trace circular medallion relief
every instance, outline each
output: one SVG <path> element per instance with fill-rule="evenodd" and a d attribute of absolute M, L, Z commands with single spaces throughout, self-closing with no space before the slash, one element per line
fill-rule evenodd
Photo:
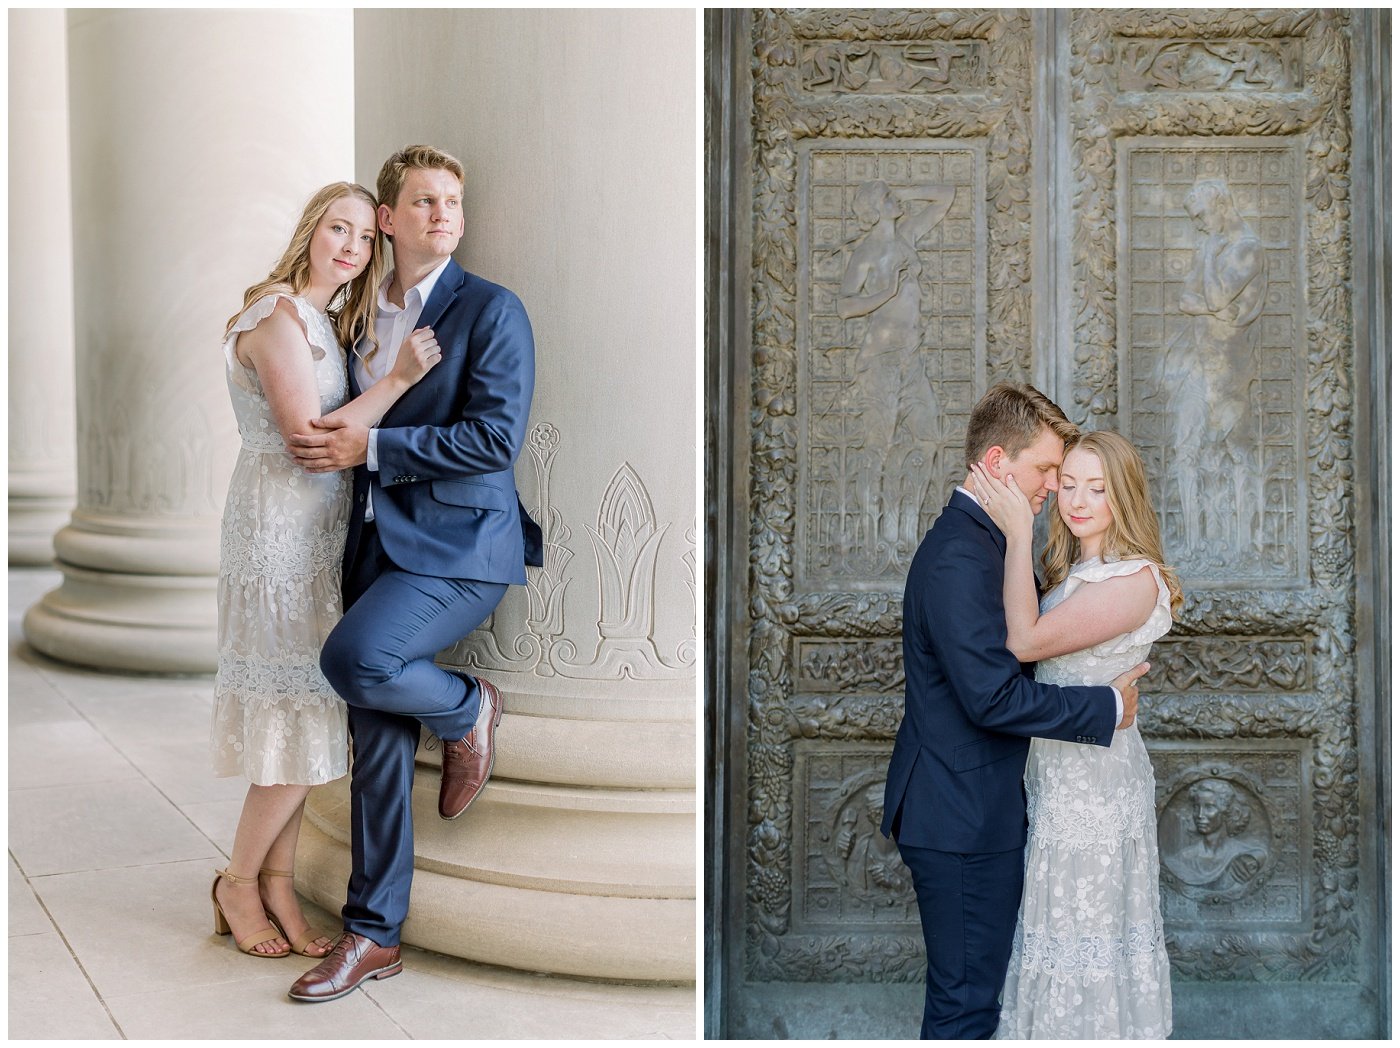
<path fill-rule="evenodd" d="M 1170 784 L 1157 822 L 1163 883 L 1187 898 L 1210 903 L 1225 903 L 1242 898 L 1264 885 L 1273 869 L 1281 846 L 1279 820 L 1272 815 L 1259 790 L 1246 775 L 1228 767 L 1215 766 L 1187 771 Z"/>

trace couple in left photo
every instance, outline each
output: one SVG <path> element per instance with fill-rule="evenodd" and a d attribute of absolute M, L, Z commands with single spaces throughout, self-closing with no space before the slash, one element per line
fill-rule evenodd
<path fill-rule="evenodd" d="M 696 13 L 678 11 L 12 11 L 10 15 L 10 1036 L 22 1038 L 694 1038 L 696 1034 L 697 824 Z"/>

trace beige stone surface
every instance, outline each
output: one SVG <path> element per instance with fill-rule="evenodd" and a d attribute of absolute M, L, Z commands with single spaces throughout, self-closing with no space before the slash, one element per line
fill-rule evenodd
<path fill-rule="evenodd" d="M 121 1033 L 60 936 L 51 928 L 43 932 L 9 936 L 8 1030 L 11 1039 L 63 1037 L 77 1039 L 120 1039 Z"/>
<path fill-rule="evenodd" d="M 463 1036 L 462 1014 L 472 1015 L 472 1036 L 493 1038 L 692 1039 L 696 1032 L 695 987 L 610 983 L 506 970 L 408 947 L 404 973 L 322 1006 L 298 1005 L 285 998 L 285 990 L 312 962 L 305 958 L 257 959 L 238 954 L 229 938 L 213 935 L 208 894 L 214 867 L 224 864 L 241 804 L 242 783 L 216 779 L 235 796 L 207 800 L 206 736 L 213 681 L 109 676 L 51 662 L 25 646 L 17 633 L 22 608 L 57 583 L 56 571 L 10 571 L 10 702 L 34 745 L 50 755 L 63 754 L 74 725 L 87 725 L 135 775 L 99 783 L 28 780 L 41 769 L 32 761 L 10 763 L 9 1033 L 12 1038 L 455 1039 Z M 321 928 L 336 928 L 349 854 L 339 849 L 345 865 L 321 872 L 328 885 L 328 911 L 308 902 L 308 916 Z M 305 874 L 314 850 L 305 848 L 299 865 Z"/>
<path fill-rule="evenodd" d="M 73 226 L 80 231 L 73 263 L 73 309 L 75 324 L 78 506 L 53 543 L 65 579 L 27 616 L 25 634 L 39 651 L 78 664 L 140 672 L 206 672 L 214 670 L 219 518 L 238 443 L 219 349 L 224 323 L 240 304 L 242 291 L 267 273 L 284 247 L 305 201 L 322 185 L 350 176 L 354 102 L 353 23 L 350 11 L 86 9 L 67 13 Z"/>
<path fill-rule="evenodd" d="M 216 850 L 147 779 L 122 779 L 93 784 L 10 789 L 9 848 L 28 876 L 89 871 L 216 856 Z"/>
<path fill-rule="evenodd" d="M 415 794 L 415 909 L 403 931 L 408 942 L 493 963 L 608 978 L 694 980 L 696 900 L 695 822 L 697 566 L 695 384 L 695 17 L 689 11 L 364 10 L 356 12 L 356 170 L 370 180 L 386 156 L 410 141 L 429 141 L 464 161 L 466 235 L 455 257 L 462 266 L 519 294 L 529 313 L 535 338 L 536 380 L 527 443 L 516 465 L 517 487 L 544 530 L 546 564 L 505 596 L 490 621 L 444 655 L 445 661 L 491 679 L 506 699 L 493 780 L 466 819 L 443 825 L 435 814 L 436 757 L 422 754 Z M 321 899 L 339 889 L 329 872 L 348 866 L 344 793 L 332 789 L 313 800 L 318 874 L 308 875 L 304 888 Z M 454 91 L 424 93 L 422 83 L 453 83 Z"/>
<path fill-rule="evenodd" d="M 25 719 L 9 725 L 8 751 L 11 776 L 25 781 L 36 787 L 81 783 L 94 783 L 139 777 L 134 768 L 93 726 L 77 715 L 60 719 Z M 64 760 L 56 761 L 47 744 L 60 732 L 65 739 Z"/>
<path fill-rule="evenodd" d="M 67 520 L 75 499 L 73 263 L 72 218 L 70 208 L 66 16 L 62 9 L 9 11 L 9 244 L 8 381 L 9 558 L 12 564 L 48 565 L 54 556 L 52 536 Z"/>
<path fill-rule="evenodd" d="M 289 983 L 299 975 L 301 959 L 284 958 L 260 964 L 250 961 L 245 966 L 249 976 L 233 981 L 120 996 L 110 999 L 111 1013 L 127 1038 L 225 1038 L 283 1040 L 318 1040 L 332 1035 L 337 1039 L 366 1040 L 398 1040 L 411 1038 L 405 1029 L 364 993 L 356 992 L 342 999 L 319 1006 L 300 1004 L 284 996 Z M 253 968 L 267 968 L 270 973 L 252 976 Z"/>
<path fill-rule="evenodd" d="M 414 877 L 412 910 L 402 932 L 404 941 L 443 953 L 518 969 L 600 978 L 686 983 L 694 979 L 696 909 L 694 899 L 621 897 L 575 891 L 535 890 L 447 874 L 420 859 Z M 305 827 L 297 886 L 323 905 L 343 896 L 349 865 L 349 849 L 324 834 L 314 822 Z M 614 934 L 619 927 L 627 929 L 627 935 Z"/>
<path fill-rule="evenodd" d="M 38 902 L 26 879 L 11 856 L 8 863 L 9 873 L 7 923 L 10 936 L 31 935 L 52 930 L 48 917 Z"/>
<path fill-rule="evenodd" d="M 416 1037 L 456 1039 L 464 1035 L 459 1016 L 464 1009 L 473 1016 L 471 1037 L 479 1039 L 553 1039 L 589 1036 L 588 1031 L 606 1028 L 608 1039 L 692 1039 L 695 995 L 693 987 L 637 987 L 615 984 L 560 980 L 541 975 L 480 967 L 469 987 L 454 978 L 456 961 L 414 950 L 407 961 L 418 977 L 412 980 L 396 978 L 375 983 L 364 991 L 390 1016 L 397 1019 L 413 1018 Z"/>

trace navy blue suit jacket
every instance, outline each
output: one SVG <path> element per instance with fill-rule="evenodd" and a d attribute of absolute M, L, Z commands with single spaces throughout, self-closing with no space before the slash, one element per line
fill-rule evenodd
<path fill-rule="evenodd" d="M 1115 727 L 1116 702 L 1111 687 L 1062 687 L 1039 683 L 1006 647 L 1007 632 L 1003 596 L 1005 538 L 976 501 L 956 492 L 915 554 L 906 585 L 903 615 L 903 650 L 906 679 L 905 709 L 888 772 L 882 830 L 888 836 L 898 815 L 897 839 L 904 844 L 943 851 L 968 853 L 1008 851 L 1025 844 L 1026 824 L 1023 777 L 1030 736 L 1109 746 Z"/>
<path fill-rule="evenodd" d="M 534 349 L 531 328 L 523 306 L 515 293 L 466 272 L 450 258 L 424 306 L 417 327 L 432 327 L 442 352 L 442 360 L 388 410 L 378 425 L 376 473 L 361 465 L 354 472 L 354 504 L 347 541 L 345 567 L 349 568 L 360 537 L 366 493 L 372 486 L 375 520 L 384 550 L 397 566 L 414 574 L 523 585 L 525 564 L 542 564 L 542 532 L 518 500 L 513 465 L 524 443 L 534 382 Z M 360 394 L 353 364 L 350 368 L 351 396 Z"/>

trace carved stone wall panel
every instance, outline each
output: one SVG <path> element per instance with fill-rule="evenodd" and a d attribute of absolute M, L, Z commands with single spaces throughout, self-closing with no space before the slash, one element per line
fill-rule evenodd
<path fill-rule="evenodd" d="M 1188 597 L 1184 621 L 1154 655 L 1156 669 L 1142 723 L 1158 766 L 1165 897 L 1176 973 L 1210 981 L 1334 980 L 1357 977 L 1358 816 L 1352 491 L 1353 357 L 1349 279 L 1349 14 L 1316 10 L 1202 11 L 1078 10 L 1070 14 L 1071 166 L 1075 189 L 1073 257 L 1076 347 L 1072 417 L 1129 434 L 1143 449 L 1162 516 L 1167 557 L 1181 569 Z M 1231 809 L 1246 827 L 1233 836 L 1214 826 L 1215 808 Z"/>
<path fill-rule="evenodd" d="M 796 583 L 801 590 L 898 587 L 920 537 L 931 524 L 950 482 L 959 480 L 960 445 L 978 378 L 985 370 L 985 240 L 986 145 L 931 140 L 878 143 L 807 141 L 798 144 L 798 325 L 801 512 Z"/>
<path fill-rule="evenodd" d="M 916 936 L 919 932 L 917 906 L 908 869 L 901 860 L 895 843 L 879 832 L 889 748 L 853 742 L 831 744 L 802 740 L 796 745 L 794 826 L 796 831 L 795 853 L 801 857 L 794 870 L 794 931 L 856 934 L 897 931 Z"/>
<path fill-rule="evenodd" d="M 965 419 L 945 415 L 946 404 L 970 405 L 991 380 L 1030 376 L 1031 21 L 1019 12 L 811 10 L 753 13 L 754 160 L 749 671 L 747 760 L 746 971 L 758 979 L 916 980 L 923 970 L 918 936 L 864 934 L 854 939 L 799 933 L 792 928 L 797 882 L 814 870 L 803 845 L 795 844 L 795 741 L 880 741 L 885 755 L 900 714 L 898 651 L 900 589 L 917 541 L 945 494 L 952 467 L 946 450 L 960 442 Z M 823 646 L 835 637 L 853 645 L 844 651 Z"/>
<path fill-rule="evenodd" d="M 1120 382 L 1117 372 L 1116 325 L 1117 227 L 1115 147 L 1119 139 L 1134 136 L 1277 136 L 1307 132 L 1309 146 L 1322 134 L 1324 144 L 1335 130 L 1345 136 L 1347 80 L 1344 16 L 1313 10 L 1230 11 L 1077 10 L 1070 15 L 1070 75 L 1076 85 L 1071 110 L 1071 163 L 1074 182 L 1073 289 L 1076 306 L 1076 378 L 1071 416 L 1081 418 L 1117 414 Z M 1300 90 L 1204 90 L 1191 85 L 1132 90 L 1136 51 L 1166 45 L 1179 52 L 1186 42 L 1222 49 L 1273 40 L 1283 52 L 1301 48 L 1306 85 Z M 1308 182 L 1310 200 L 1319 157 L 1309 149 Z M 1321 158 L 1331 157 L 1334 149 L 1321 146 Z"/>
<path fill-rule="evenodd" d="M 1299 37 L 1266 38 L 1182 39 L 1118 36 L 1114 70 L 1118 91 L 1296 91 L 1303 86 L 1303 57 Z"/>
<path fill-rule="evenodd" d="M 1307 691 L 1311 686 L 1307 642 L 1300 638 L 1277 638 L 1206 636 L 1191 638 L 1169 636 L 1157 641 L 1152 650 L 1152 691 L 1253 692 Z"/>
<path fill-rule="evenodd" d="M 1068 146 L 1062 177 L 1072 196 L 1063 305 L 1070 319 L 1048 373 L 1071 380 L 1053 392 L 1077 423 L 1123 431 L 1144 448 L 1171 560 L 1183 572 L 1185 617 L 1157 650 L 1141 722 L 1158 770 L 1165 901 L 1175 973 L 1208 982 L 1356 982 L 1372 962 L 1358 957 L 1359 925 L 1371 904 L 1360 896 L 1356 609 L 1350 239 L 1350 12 L 1312 10 L 1077 10 L 1044 21 L 1059 48 L 1035 57 L 1068 83 L 1064 108 L 1045 115 L 1048 147 Z M 901 715 L 900 587 L 907 565 L 902 535 L 920 533 L 948 489 L 938 458 L 965 424 L 946 405 L 970 403 L 991 380 L 1030 378 L 1030 206 L 1030 127 L 1033 37 L 1028 16 L 1005 12 L 763 11 L 753 14 L 753 206 L 747 697 L 743 979 L 757 982 L 918 980 L 920 941 L 878 905 L 861 812 Z M 970 218 L 985 318 L 968 349 L 943 340 L 946 299 L 933 285 L 958 222 Z M 936 415 L 900 420 L 900 391 L 912 377 L 943 396 Z M 909 433 L 897 466 L 876 455 L 901 446 L 863 410 L 881 393 L 896 409 L 879 422 Z M 880 483 L 931 461 L 936 498 Z M 952 196 L 936 221 L 914 239 L 899 232 L 944 187 Z M 945 167 L 963 152 L 974 158 L 970 180 Z M 953 387 L 970 355 L 973 374 L 965 396 Z"/>
<path fill-rule="evenodd" d="M 1142 451 L 1158 493 L 1165 536 L 1179 571 L 1196 581 L 1242 585 L 1295 585 L 1306 581 L 1307 531 L 1304 513 L 1307 444 L 1303 418 L 1306 353 L 1304 268 L 1297 263 L 1303 236 L 1302 138 L 1295 136 L 1264 146 L 1257 139 L 1138 136 L 1118 140 L 1119 202 L 1118 340 L 1122 386 L 1132 393 L 1120 406 L 1118 420 Z"/>
<path fill-rule="evenodd" d="M 1156 743 L 1151 751 L 1157 785 L 1158 830 L 1164 915 L 1170 933 L 1193 932 L 1208 927 L 1236 934 L 1264 935 L 1281 927 L 1295 933 L 1307 930 L 1309 887 L 1305 861 L 1310 849 L 1308 821 L 1308 746 L 1306 740 L 1282 739 L 1225 746 L 1202 742 Z"/>
<path fill-rule="evenodd" d="M 902 695 L 904 681 L 901 640 L 895 639 L 845 640 L 830 638 L 810 638 L 800 637 L 795 639 L 793 660 L 796 671 L 795 685 L 803 690 L 820 692 L 870 690 Z"/>
<path fill-rule="evenodd" d="M 880 42 L 819 39 L 803 42 L 800 62 L 801 84 L 804 90 L 816 93 L 897 94 L 943 92 L 985 88 L 988 84 L 986 44 L 978 39 Z"/>
<path fill-rule="evenodd" d="M 674 593 L 678 579 L 693 598 L 695 582 L 695 535 L 692 527 L 678 540 L 669 522 L 659 522 L 650 491 L 636 469 L 624 461 L 606 485 L 589 519 L 581 520 L 560 508 L 553 476 L 555 460 L 565 440 L 557 425 L 542 421 L 530 427 L 519 472 L 525 506 L 542 528 L 544 565 L 527 568 L 527 586 L 511 591 L 483 626 L 442 653 L 445 663 L 473 670 L 527 674 L 533 679 L 554 678 L 587 681 L 672 681 L 693 678 L 695 662 L 695 620 L 691 615 L 688 634 L 676 635 L 658 626 L 659 594 L 664 583 Z M 579 556 L 583 545 L 573 540 L 576 529 L 587 535 L 593 558 Z M 565 600 L 572 583 L 575 594 L 597 595 L 590 605 Z M 576 510 L 583 484 L 575 484 L 568 492 Z"/>

